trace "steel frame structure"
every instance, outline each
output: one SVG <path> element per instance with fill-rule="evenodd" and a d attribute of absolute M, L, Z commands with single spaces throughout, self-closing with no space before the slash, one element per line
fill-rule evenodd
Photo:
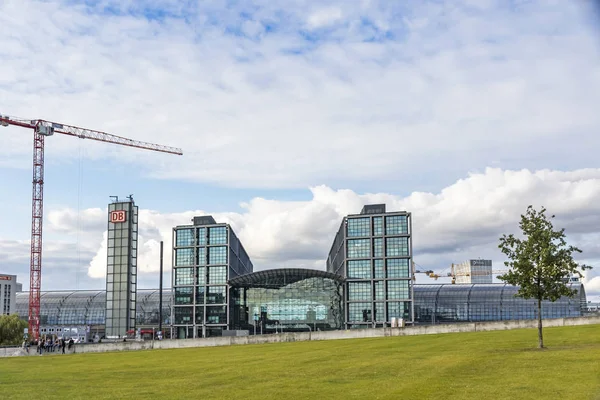
<path fill-rule="evenodd" d="M 29 312 L 28 316 L 30 336 L 34 339 L 39 339 L 41 282 L 43 239 L 43 197 L 44 175 L 44 152 L 45 138 L 56 133 L 67 135 L 83 139 L 87 139 L 164 153 L 179 155 L 183 154 L 182 149 L 134 140 L 98 131 L 39 119 L 33 120 L 0 115 L 0 126 L 15 126 L 32 129 L 34 133 L 33 148 L 33 175 L 31 237 L 30 272 Z"/>

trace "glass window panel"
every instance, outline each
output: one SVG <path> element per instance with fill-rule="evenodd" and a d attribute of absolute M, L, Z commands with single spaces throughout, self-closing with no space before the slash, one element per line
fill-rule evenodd
<path fill-rule="evenodd" d="M 383 235 L 383 217 L 373 217 L 373 235 L 376 236 Z"/>
<path fill-rule="evenodd" d="M 174 269 L 175 275 L 175 285 L 192 285 L 194 282 L 194 269 L 192 268 L 176 268 Z"/>
<path fill-rule="evenodd" d="M 410 278 L 409 269 L 409 265 L 410 259 L 386 259 L 387 271 L 387 278 Z"/>
<path fill-rule="evenodd" d="M 197 244 L 201 246 L 205 245 L 207 244 L 206 235 L 207 237 L 207 232 L 206 228 L 202 227 L 197 229 Z"/>
<path fill-rule="evenodd" d="M 348 301 L 365 300 L 372 300 L 371 289 L 371 282 L 348 282 Z"/>
<path fill-rule="evenodd" d="M 381 238 L 376 238 L 374 239 L 373 240 L 373 257 L 383 257 L 383 252 L 384 254 L 383 247 L 383 239 Z"/>
<path fill-rule="evenodd" d="M 193 302 L 193 287 L 179 287 L 174 289 L 175 295 L 175 304 L 177 305 L 181 305 L 192 304 Z"/>
<path fill-rule="evenodd" d="M 198 247 L 197 250 L 197 265 L 206 265 L 206 247 Z"/>
<path fill-rule="evenodd" d="M 410 319 L 410 302 L 387 302 L 388 319 L 390 322 L 392 318 L 402 318 L 406 320 Z"/>
<path fill-rule="evenodd" d="M 208 248 L 208 252 L 209 264 L 227 264 L 227 247 L 223 246 L 220 246 L 216 247 L 210 247 Z"/>
<path fill-rule="evenodd" d="M 408 234 L 408 217 L 404 215 L 399 216 L 386 216 L 386 235 L 391 235 Z"/>
<path fill-rule="evenodd" d="M 227 317 L 226 306 L 206 306 L 207 320 L 207 324 L 223 324 L 227 323 Z"/>
<path fill-rule="evenodd" d="M 375 303 L 375 306 L 373 314 L 374 314 L 374 318 L 376 322 L 384 322 L 386 321 L 385 314 L 385 303 Z"/>
<path fill-rule="evenodd" d="M 347 273 L 348 278 L 355 279 L 371 279 L 371 260 L 349 260 L 347 263 L 348 272 Z"/>
<path fill-rule="evenodd" d="M 349 218 L 347 221 L 347 236 L 351 237 L 370 236 L 370 217 L 364 218 Z"/>
<path fill-rule="evenodd" d="M 409 256 L 409 241 L 408 237 L 390 237 L 386 239 L 386 256 L 390 257 Z"/>
<path fill-rule="evenodd" d="M 208 280 L 208 284 L 223 284 L 227 283 L 227 267 L 223 266 L 217 266 L 215 267 L 211 266 L 210 268 L 209 266 Z"/>
<path fill-rule="evenodd" d="M 208 230 L 209 235 L 208 242 L 210 244 L 227 244 L 227 228 L 223 226 L 219 226 L 221 227 L 210 227 Z"/>
<path fill-rule="evenodd" d="M 226 286 L 207 286 L 206 301 L 207 304 L 222 304 L 226 303 L 227 295 L 226 297 L 227 290 Z"/>
<path fill-rule="evenodd" d="M 194 244 L 194 233 L 193 229 L 189 228 L 191 229 L 178 229 L 174 232 L 176 232 L 176 246 L 178 247 L 193 246 Z"/>
<path fill-rule="evenodd" d="M 409 281 L 405 280 L 387 280 L 387 293 L 388 299 L 402 299 L 409 298 Z"/>
<path fill-rule="evenodd" d="M 196 304 L 205 304 L 205 294 L 206 290 L 205 286 L 197 286 L 196 289 Z"/>
<path fill-rule="evenodd" d="M 385 278 L 384 267 L 384 261 L 381 259 L 377 259 L 375 260 L 374 261 L 374 278 L 377 279 L 381 279 Z"/>
<path fill-rule="evenodd" d="M 204 285 L 206 282 L 206 274 L 205 267 L 199 267 L 197 270 L 197 284 L 200 285 Z"/>
<path fill-rule="evenodd" d="M 194 249 L 192 248 L 182 248 L 180 249 L 176 249 L 175 252 L 175 265 L 178 266 L 183 266 L 194 265 Z"/>
<path fill-rule="evenodd" d="M 362 302 L 360 303 L 348 303 L 348 316 L 349 322 L 368 322 L 372 321 L 372 303 Z"/>
<path fill-rule="evenodd" d="M 174 314 L 175 324 L 192 324 L 192 317 L 193 307 L 174 307 Z"/>
<path fill-rule="evenodd" d="M 370 258 L 371 253 L 370 248 L 370 239 L 349 239 L 347 242 L 347 258 Z"/>
<path fill-rule="evenodd" d="M 385 300 L 385 291 L 384 282 L 382 281 L 376 281 L 375 283 L 374 281 L 375 300 Z"/>

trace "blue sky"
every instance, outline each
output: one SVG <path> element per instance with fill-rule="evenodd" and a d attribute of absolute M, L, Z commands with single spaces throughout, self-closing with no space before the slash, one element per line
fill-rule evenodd
<path fill-rule="evenodd" d="M 184 149 L 183 158 L 56 136 L 47 140 L 46 152 L 44 289 L 102 288 L 105 209 L 110 195 L 133 195 L 143 211 L 141 287 L 155 287 L 157 242 L 170 240 L 171 226 L 187 223 L 193 214 L 210 213 L 235 227 L 259 269 L 288 266 L 321 268 L 342 215 L 357 212 L 365 202 L 385 201 L 390 209 L 406 209 L 414 213 L 416 262 L 435 271 L 472 257 L 492 258 L 499 269 L 503 260 L 497 249 L 497 237 L 513 229 L 528 204 L 548 206 L 592 264 L 600 258 L 597 224 L 600 220 L 600 172 L 597 159 L 600 89 L 600 20 L 592 2 L 532 1 L 304 1 L 128 1 L 6 0 L 0 3 L 0 44 L 4 52 L 0 70 L 0 113 L 27 118 L 42 118 Z M 13 127 L 0 129 L 0 271 L 16 273 L 27 282 L 31 179 L 31 132 Z M 600 294 L 600 271 L 588 274 L 590 292 Z"/>

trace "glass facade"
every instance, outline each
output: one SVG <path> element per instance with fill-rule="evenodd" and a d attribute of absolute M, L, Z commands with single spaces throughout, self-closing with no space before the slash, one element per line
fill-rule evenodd
<path fill-rule="evenodd" d="M 438 285 L 415 285 L 415 320 L 420 323 L 438 323 L 533 319 L 537 319 L 537 301 L 533 299 L 526 300 L 516 296 L 518 288 L 514 286 L 503 284 L 467 284 L 461 285 L 442 284 Z M 555 302 L 543 301 L 542 306 L 542 318 L 578 317 L 582 315 L 582 310 L 586 310 L 586 298 L 584 286 L 580 284 L 572 284 L 571 287 L 579 292 L 574 298 L 563 297 Z"/>
<path fill-rule="evenodd" d="M 228 308 L 231 317 L 230 329 L 247 329 L 253 334 L 255 325 L 259 334 L 262 323 L 263 333 L 273 333 L 276 326 L 279 331 L 307 331 L 309 324 L 311 329 L 340 329 L 344 327 L 344 309 L 343 278 L 320 271 L 301 270 L 298 279 L 289 274 L 284 282 L 282 269 L 258 272 L 234 279 L 230 288 L 232 300 L 228 306 L 209 304 L 205 307 L 172 306 L 175 301 L 171 289 L 163 289 L 163 329 L 168 332 L 172 321 L 175 325 L 175 335 L 179 326 L 189 327 L 185 334 L 193 334 L 192 324 L 202 324 L 208 321 L 207 334 L 219 334 L 212 328 L 226 323 Z M 420 324 L 532 319 L 536 319 L 536 302 L 515 297 L 518 287 L 500 284 L 453 285 L 449 284 L 414 285 L 415 321 Z M 42 291 L 41 298 L 41 326 L 89 326 L 93 331 L 102 330 L 105 320 L 106 291 Z M 404 318 L 410 311 L 411 303 L 407 301 L 379 300 L 384 298 L 384 286 L 381 280 L 375 282 L 374 291 L 375 301 L 351 301 L 346 312 L 352 321 L 385 321 L 389 318 Z M 587 310 L 585 290 L 582 284 L 571 284 L 579 292 L 573 299 L 562 298 L 554 302 L 544 301 L 542 305 L 543 318 L 581 317 Z M 159 292 L 154 289 L 138 289 L 136 307 L 136 327 L 146 328 L 158 328 L 159 314 Z M 17 292 L 15 312 L 25 321 L 28 317 L 29 292 Z M 189 301 L 189 291 L 178 291 L 181 301 Z M 356 292 L 360 298 L 362 292 L 360 287 Z"/>
<path fill-rule="evenodd" d="M 277 269 L 257 272 L 249 275 L 239 277 L 230 281 L 232 296 L 231 312 L 233 316 L 231 329 L 247 330 L 252 334 L 283 332 L 325 330 L 340 329 L 343 325 L 343 286 L 341 277 L 322 271 L 303 269 Z"/>
<path fill-rule="evenodd" d="M 216 223 L 211 216 L 194 218 L 194 225 L 174 227 L 173 270 L 172 278 L 174 303 L 173 318 L 175 326 L 175 338 L 187 338 L 217 336 L 230 325 L 228 286 L 228 280 L 253 271 L 252 263 L 239 240 L 229 225 Z"/>
<path fill-rule="evenodd" d="M 107 271 L 106 280 L 106 336 L 110 338 L 121 338 L 127 336 L 127 331 L 135 329 L 136 321 L 137 261 L 138 208 L 130 198 L 130 201 L 112 202 L 108 207 Z"/>
<path fill-rule="evenodd" d="M 390 326 L 393 318 L 402 318 L 412 323 L 412 307 L 411 266 L 412 262 L 410 220 L 412 214 L 405 212 L 385 212 L 385 205 L 367 205 L 360 214 L 346 216 L 337 233 L 327 260 L 327 271 L 341 275 L 346 279 L 345 302 L 345 324 L 347 328 Z"/>

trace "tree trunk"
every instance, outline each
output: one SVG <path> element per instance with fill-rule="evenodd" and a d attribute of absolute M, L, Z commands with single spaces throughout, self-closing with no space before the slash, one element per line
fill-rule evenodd
<path fill-rule="evenodd" d="M 541 299 L 538 298 L 538 313 L 537 311 L 538 317 L 538 348 L 544 348 L 543 340 L 542 323 L 542 314 Z"/>

